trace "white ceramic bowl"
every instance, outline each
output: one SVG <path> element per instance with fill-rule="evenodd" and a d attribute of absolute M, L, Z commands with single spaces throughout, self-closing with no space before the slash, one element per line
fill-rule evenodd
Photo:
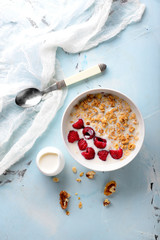
<path fill-rule="evenodd" d="M 110 171 L 118 169 L 126 165 L 132 161 L 136 156 L 140 150 L 142 146 L 145 132 L 144 123 L 142 116 L 136 105 L 134 104 L 132 100 L 125 95 L 117 91 L 110 89 L 91 89 L 93 90 L 86 91 L 77 96 L 68 106 L 65 111 L 62 120 L 62 134 L 64 142 L 69 152 L 74 159 L 82 165 L 90 169 L 97 171 Z M 89 94 L 95 94 L 100 93 L 103 92 L 107 94 L 110 94 L 115 95 L 129 103 L 129 106 L 130 104 L 132 111 L 136 113 L 137 119 L 139 123 L 139 139 L 136 143 L 136 147 L 131 153 L 131 154 L 124 159 L 122 160 L 117 160 L 113 159 L 113 161 L 104 161 L 98 160 L 100 161 L 87 160 L 83 157 L 79 151 L 75 152 L 74 150 L 73 152 L 72 144 L 68 142 L 67 138 L 68 134 L 67 123 L 68 125 L 70 114 L 74 106 L 81 100 L 85 98 Z"/>

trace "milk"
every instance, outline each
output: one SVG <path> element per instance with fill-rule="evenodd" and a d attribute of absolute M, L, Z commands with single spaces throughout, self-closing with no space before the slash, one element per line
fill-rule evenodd
<path fill-rule="evenodd" d="M 48 173 L 52 172 L 58 168 L 58 154 L 56 153 L 46 153 L 42 155 L 39 160 L 39 165 L 42 170 L 43 171 Z"/>

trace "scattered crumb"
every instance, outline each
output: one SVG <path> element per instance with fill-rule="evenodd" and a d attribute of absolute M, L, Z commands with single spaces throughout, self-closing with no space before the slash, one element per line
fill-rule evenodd
<path fill-rule="evenodd" d="M 108 206 L 111 202 L 107 199 L 106 198 L 103 202 L 104 207 L 105 206 Z"/>
<path fill-rule="evenodd" d="M 79 202 L 79 205 L 78 205 L 81 210 L 82 207 L 82 202 Z"/>
<path fill-rule="evenodd" d="M 90 171 L 86 173 L 86 177 L 90 178 L 88 179 L 93 179 L 96 173 L 94 171 Z"/>
<path fill-rule="evenodd" d="M 68 211 L 66 211 L 66 215 L 69 216 L 70 214 L 70 212 Z"/>
<path fill-rule="evenodd" d="M 75 195 L 78 195 L 78 193 L 75 193 Z"/>
<path fill-rule="evenodd" d="M 55 177 L 53 178 L 53 182 L 57 183 L 58 181 L 59 183 L 59 178 Z"/>
<path fill-rule="evenodd" d="M 81 179 L 77 178 L 76 180 L 77 182 L 81 182 Z"/>
<path fill-rule="evenodd" d="M 79 175 L 81 178 L 84 174 L 84 172 L 81 172 Z"/>
<path fill-rule="evenodd" d="M 78 197 L 78 200 L 80 200 L 80 197 Z"/>
<path fill-rule="evenodd" d="M 76 167 L 72 167 L 72 169 L 73 173 L 77 173 L 77 171 Z"/>

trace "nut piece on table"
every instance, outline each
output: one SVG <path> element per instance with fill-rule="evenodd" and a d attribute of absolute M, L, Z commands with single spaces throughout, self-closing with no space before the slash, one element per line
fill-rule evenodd
<path fill-rule="evenodd" d="M 88 179 L 93 179 L 96 173 L 94 171 L 90 171 L 86 173 L 86 177 L 90 178 Z"/>
<path fill-rule="evenodd" d="M 61 191 L 59 195 L 60 195 L 60 204 L 62 209 L 66 209 L 67 208 L 70 195 L 71 194 L 69 194 L 65 191 Z"/>
<path fill-rule="evenodd" d="M 108 206 L 110 203 L 111 202 L 107 199 L 106 198 L 103 202 L 104 207 L 105 206 Z"/>
<path fill-rule="evenodd" d="M 104 195 L 108 196 L 115 192 L 116 190 L 116 185 L 117 185 L 115 181 L 111 181 L 107 183 L 104 189 Z"/>

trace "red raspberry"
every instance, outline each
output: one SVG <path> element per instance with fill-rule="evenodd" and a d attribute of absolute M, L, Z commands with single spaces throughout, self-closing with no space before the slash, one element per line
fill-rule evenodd
<path fill-rule="evenodd" d="M 102 150 L 98 152 L 99 159 L 100 158 L 102 161 L 106 161 L 107 157 L 109 153 L 107 150 Z"/>
<path fill-rule="evenodd" d="M 84 128 L 84 123 L 82 119 L 80 119 L 72 125 L 74 127 L 72 128 L 79 129 Z"/>
<path fill-rule="evenodd" d="M 83 130 L 83 134 L 86 140 L 87 139 L 92 139 L 95 135 L 95 131 L 90 127 L 85 127 Z"/>
<path fill-rule="evenodd" d="M 106 147 L 107 141 L 106 140 L 99 137 L 95 137 L 94 142 L 95 146 L 98 148 L 102 149 Z"/>
<path fill-rule="evenodd" d="M 123 150 L 120 148 L 117 150 L 110 150 L 110 154 L 112 157 L 112 158 L 116 159 L 120 159 L 121 158 L 123 154 Z"/>
<path fill-rule="evenodd" d="M 77 131 L 71 130 L 68 135 L 68 142 L 72 143 L 79 140 L 79 136 Z"/>
<path fill-rule="evenodd" d="M 78 145 L 80 150 L 85 150 L 86 149 L 88 145 L 86 141 L 87 140 L 84 140 L 83 138 L 78 141 Z"/>
<path fill-rule="evenodd" d="M 90 160 L 94 158 L 95 156 L 95 152 L 93 148 L 89 147 L 87 147 L 85 152 L 80 153 L 84 156 L 85 159 Z"/>

